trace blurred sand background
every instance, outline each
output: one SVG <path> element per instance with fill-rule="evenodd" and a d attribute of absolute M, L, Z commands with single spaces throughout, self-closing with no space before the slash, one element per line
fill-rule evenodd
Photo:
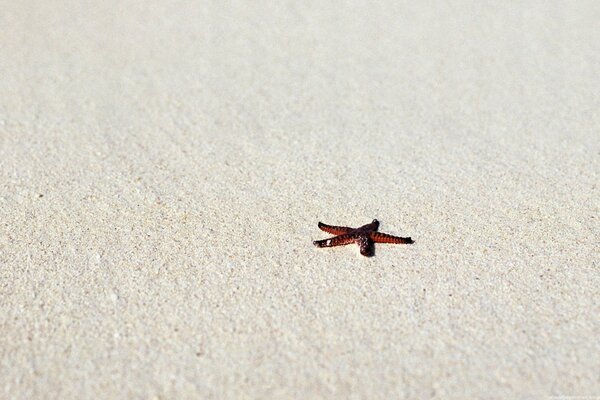
<path fill-rule="evenodd" d="M 0 1 L 0 399 L 351 398 L 546 398 L 559 395 L 600 396 L 600 3 L 596 1 L 530 1 L 514 2 L 291 2 Z M 310 241 L 328 236 L 317 229 L 317 221 L 357 227 L 375 218 L 381 221 L 381 231 L 416 239 L 413 246 L 378 245 L 373 259 L 359 256 L 356 246 L 316 250 Z"/>

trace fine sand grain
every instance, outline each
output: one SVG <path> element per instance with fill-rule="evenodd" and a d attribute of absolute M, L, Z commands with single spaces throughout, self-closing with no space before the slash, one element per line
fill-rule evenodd
<path fill-rule="evenodd" d="M 0 399 L 248 399 L 547 398 L 551 396 L 600 396 L 600 5 L 599 1 L 443 2 L 294 2 L 0 1 Z M 353 226 L 365 224 L 379 218 L 382 231 L 415 239 L 414 245 L 377 245 L 375 258 L 360 257 L 356 246 L 317 250 L 311 241 L 329 236 L 317 229 L 317 222 Z"/>

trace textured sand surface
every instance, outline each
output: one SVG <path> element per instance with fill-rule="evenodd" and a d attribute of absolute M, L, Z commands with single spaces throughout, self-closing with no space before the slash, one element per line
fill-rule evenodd
<path fill-rule="evenodd" d="M 600 396 L 600 4 L 596 1 L 530 1 L 483 5 L 478 2 L 326 2 L 202 2 L 0 1 L 0 399 L 195 398 L 546 398 L 559 395 Z M 378 245 L 375 258 L 361 258 L 355 246 L 316 250 L 310 241 L 328 236 L 317 229 L 317 221 L 358 227 L 374 219 L 380 219 L 382 231 L 416 239 L 413 246 Z"/>

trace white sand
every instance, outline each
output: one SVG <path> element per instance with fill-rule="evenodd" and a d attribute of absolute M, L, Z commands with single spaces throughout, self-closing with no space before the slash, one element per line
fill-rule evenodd
<path fill-rule="evenodd" d="M 198 6 L 185 2 L 3 1 L 0 14 L 0 399 L 350 398 L 545 398 L 552 395 L 600 396 L 600 2 L 531 1 L 483 6 L 478 2 L 390 2 L 328 5 L 274 2 Z M 378 245 L 375 258 L 361 258 L 355 246 L 316 250 L 310 241 L 328 236 L 317 229 L 317 221 L 358 226 L 375 218 L 381 220 L 381 231 L 415 238 L 413 246 Z"/>

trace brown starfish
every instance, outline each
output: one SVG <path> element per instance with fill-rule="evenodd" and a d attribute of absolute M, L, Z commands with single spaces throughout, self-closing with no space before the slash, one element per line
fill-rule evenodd
<path fill-rule="evenodd" d="M 320 229 L 331 234 L 336 235 L 332 238 L 323 240 L 313 241 L 313 244 L 318 247 L 329 247 L 345 245 L 352 243 L 357 243 L 360 249 L 360 253 L 364 256 L 370 256 L 374 255 L 374 243 L 411 244 L 415 242 L 409 237 L 398 237 L 383 233 L 378 232 L 379 221 L 375 219 L 370 223 L 358 228 L 335 226 L 327 225 L 320 222 L 318 224 Z"/>

